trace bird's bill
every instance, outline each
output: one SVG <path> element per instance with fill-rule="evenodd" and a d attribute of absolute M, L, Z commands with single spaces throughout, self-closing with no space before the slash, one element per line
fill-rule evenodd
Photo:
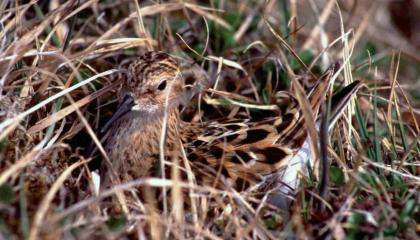
<path fill-rule="evenodd" d="M 102 128 L 101 131 L 103 133 L 108 130 L 111 125 L 116 121 L 125 115 L 129 112 L 132 111 L 133 106 L 135 105 L 133 97 L 129 95 L 126 95 L 123 100 L 119 105 L 117 110 L 114 114 L 106 123 Z"/>

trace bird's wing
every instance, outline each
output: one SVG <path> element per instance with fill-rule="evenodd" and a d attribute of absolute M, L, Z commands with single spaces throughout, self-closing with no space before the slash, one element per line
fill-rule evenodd
<path fill-rule="evenodd" d="M 189 160 L 196 165 L 207 166 L 226 178 L 235 182 L 245 180 L 249 182 L 255 182 L 260 176 L 268 174 L 284 166 L 293 156 L 298 150 L 306 137 L 306 132 L 303 127 L 298 130 L 293 126 L 300 122 L 301 116 L 297 102 L 289 93 L 282 92 L 282 97 L 288 96 L 290 102 L 284 112 L 277 111 L 276 116 L 270 117 L 257 121 L 252 121 L 252 119 L 236 119 L 221 121 L 215 121 L 201 125 L 189 126 L 190 132 L 189 136 L 184 135 L 184 146 L 187 151 L 187 156 Z"/>
<path fill-rule="evenodd" d="M 233 184 L 254 183 L 262 176 L 272 173 L 286 166 L 303 145 L 308 135 L 303 114 L 303 108 L 295 97 L 290 92 L 277 92 L 276 99 L 279 107 L 278 111 L 273 112 L 273 116 L 256 121 L 252 119 L 239 119 L 216 121 L 205 124 L 190 124 L 188 133 L 184 135 L 184 146 L 187 151 L 187 158 L 198 168 L 204 169 L 208 168 L 213 169 L 216 174 L 230 180 Z M 317 118 L 320 106 L 325 99 L 333 71 L 332 67 L 320 78 L 314 87 L 306 96 L 313 119 Z"/>

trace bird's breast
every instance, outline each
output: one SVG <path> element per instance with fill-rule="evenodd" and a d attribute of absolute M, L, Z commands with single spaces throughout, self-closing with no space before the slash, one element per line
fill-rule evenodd
<path fill-rule="evenodd" d="M 123 179 L 127 179 L 127 173 L 130 179 L 146 176 L 149 171 L 157 162 L 159 158 L 160 148 L 160 142 L 163 124 L 163 118 L 132 118 L 128 117 L 121 119 L 113 125 L 110 130 L 106 146 L 106 150 L 113 166 L 116 171 Z M 177 115 L 170 114 L 168 117 L 165 138 L 164 153 L 172 151 L 176 144 L 177 140 Z"/>

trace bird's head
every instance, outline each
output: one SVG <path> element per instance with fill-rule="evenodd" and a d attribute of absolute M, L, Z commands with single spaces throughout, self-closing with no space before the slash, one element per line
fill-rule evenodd
<path fill-rule="evenodd" d="M 170 110 L 178 107 L 179 103 L 179 95 L 181 95 L 183 90 L 183 79 L 177 61 L 168 54 L 161 52 L 147 52 L 130 65 L 120 93 L 120 103 L 118 108 L 113 116 L 104 127 L 104 129 L 108 128 L 113 122 L 129 113 L 152 116 L 161 113 L 166 110 Z"/>
<path fill-rule="evenodd" d="M 123 98 L 129 97 L 135 102 L 131 110 L 140 111 L 153 111 L 165 108 L 165 105 L 172 106 L 182 91 L 183 82 L 180 69 L 175 59 L 168 54 L 161 52 L 147 52 L 130 65 L 128 75 L 124 84 L 122 94 Z"/>

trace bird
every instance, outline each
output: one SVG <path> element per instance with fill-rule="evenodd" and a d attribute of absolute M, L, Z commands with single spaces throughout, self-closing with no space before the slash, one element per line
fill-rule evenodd
<path fill-rule="evenodd" d="M 183 85 L 180 69 L 177 62 L 167 53 L 150 51 L 144 54 L 130 65 L 119 94 L 119 105 L 116 111 L 100 131 L 105 133 L 105 150 L 116 172 L 123 183 L 131 180 L 147 176 L 156 163 L 159 156 L 160 135 L 162 130 L 165 114 L 167 113 L 166 147 L 165 147 L 166 155 L 180 147 L 178 143 L 179 135 L 177 128 L 180 122 L 178 106 L 180 102 L 178 94 L 182 91 Z M 108 186 L 111 182 L 108 166 L 102 164 L 101 171 L 104 181 L 103 185 Z"/>
<path fill-rule="evenodd" d="M 186 90 L 183 74 L 177 61 L 170 55 L 164 52 L 150 51 L 141 56 L 129 66 L 119 94 L 119 104 L 116 111 L 102 129 L 105 134 L 105 149 L 113 167 L 123 183 L 124 182 L 152 175 L 159 162 L 159 154 L 161 154 L 161 134 L 164 133 L 164 156 L 180 158 L 184 152 L 198 183 L 215 187 L 227 186 L 243 190 L 264 180 L 264 177 L 284 169 L 298 154 L 307 141 L 308 137 L 301 105 L 294 95 L 287 91 L 278 91 L 274 96 L 276 108 L 270 116 L 256 120 L 239 113 L 233 118 L 219 119 L 206 122 L 185 122 L 181 120 L 179 106 L 185 102 Z M 312 90 L 308 92 L 307 98 L 314 120 L 319 116 L 320 107 L 326 97 L 331 78 L 335 71 L 331 68 L 319 78 Z M 361 85 L 358 80 L 344 88 L 342 96 L 333 105 L 330 118 L 336 120 L 346 105 Z M 104 163 L 101 172 L 105 185 L 111 185 L 106 168 L 110 167 Z"/>

